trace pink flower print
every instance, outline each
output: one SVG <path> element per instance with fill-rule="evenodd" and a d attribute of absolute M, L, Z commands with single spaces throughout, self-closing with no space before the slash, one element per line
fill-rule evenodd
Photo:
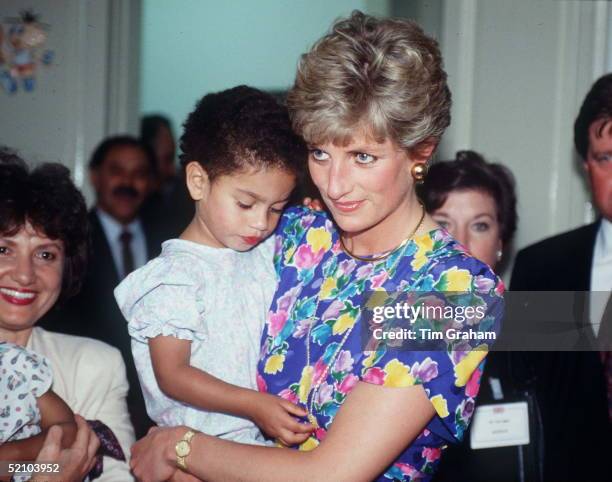
<path fill-rule="evenodd" d="M 267 392 L 267 385 L 263 377 L 258 373 L 257 373 L 256 377 L 256 381 L 257 387 L 259 392 Z"/>
<path fill-rule="evenodd" d="M 441 455 L 441 451 L 442 452 L 440 448 L 424 447 L 421 454 L 427 461 L 428 462 L 433 462 L 439 459 Z"/>
<path fill-rule="evenodd" d="M 299 269 L 309 269 L 318 263 L 317 256 L 312 250 L 310 245 L 306 244 L 302 244 L 297 250 L 294 256 L 295 264 Z"/>
<path fill-rule="evenodd" d="M 325 382 L 320 385 L 320 386 L 317 392 L 316 398 L 315 402 L 320 406 L 332 400 L 333 390 L 333 386 Z"/>
<path fill-rule="evenodd" d="M 316 363 L 314 367 L 314 372 L 312 382 L 312 386 L 314 386 L 321 381 L 322 381 L 327 365 L 324 363 L 322 359 L 319 359 Z"/>
<path fill-rule="evenodd" d="M 357 376 L 353 374 L 348 374 L 341 382 L 338 387 L 338 391 L 346 395 L 352 390 L 359 380 Z"/>
<path fill-rule="evenodd" d="M 313 322 L 314 320 L 308 318 L 299 321 L 296 328 L 293 333 L 292 337 L 297 339 L 302 338 L 307 334 L 308 328 Z"/>
<path fill-rule="evenodd" d="M 410 374 L 415 378 L 419 378 L 421 382 L 426 383 L 430 381 L 438 376 L 438 364 L 429 357 L 428 357 L 420 363 L 415 361 L 410 370 Z"/>
<path fill-rule="evenodd" d="M 409 476 L 410 480 L 417 480 L 421 478 L 422 478 L 422 474 L 414 467 L 408 464 L 404 463 L 397 463 L 393 465 L 398 468 L 402 473 L 402 474 L 407 475 Z"/>
<path fill-rule="evenodd" d="M 349 350 L 341 350 L 336 360 L 333 368 L 333 372 L 350 372 L 353 367 L 354 361 Z"/>
<path fill-rule="evenodd" d="M 336 255 L 342 251 L 342 249 L 339 240 L 338 240 L 333 244 L 332 248 L 332 252 L 335 256 Z"/>
<path fill-rule="evenodd" d="M 383 271 L 377 275 L 373 276 L 371 279 L 370 289 L 375 289 L 381 287 L 387 279 L 389 274 L 385 271 Z"/>
<path fill-rule="evenodd" d="M 302 288 L 301 283 L 286 292 L 277 300 L 277 305 L 278 311 L 284 311 L 288 313 L 290 312 Z"/>
<path fill-rule="evenodd" d="M 315 215 L 311 214 L 307 214 L 303 216 L 302 216 L 300 220 L 301 225 L 305 228 L 309 226 L 314 221 L 315 217 Z"/>
<path fill-rule="evenodd" d="M 374 367 L 367 370 L 363 377 L 363 380 L 370 383 L 378 385 L 382 385 L 384 382 L 385 373 L 382 369 L 377 367 Z"/>
<path fill-rule="evenodd" d="M 275 337 L 281 332 L 286 323 L 288 316 L 287 312 L 283 311 L 275 312 L 269 312 L 268 319 L 268 331 L 271 337 Z"/>
<path fill-rule="evenodd" d="M 482 293 L 487 293 L 495 286 L 495 282 L 491 279 L 481 275 L 477 275 L 474 280 L 474 285 L 477 292 Z"/>
<path fill-rule="evenodd" d="M 279 392 L 278 396 L 293 403 L 297 404 L 299 400 L 297 396 L 293 391 L 288 388 Z"/>
<path fill-rule="evenodd" d="M 318 428 L 315 432 L 315 436 L 317 440 L 322 441 L 325 439 L 327 431 L 323 428 Z"/>
<path fill-rule="evenodd" d="M 360 280 L 369 277 L 373 270 L 373 265 L 369 263 L 369 264 L 359 267 L 357 271 L 356 276 L 357 280 Z"/>
<path fill-rule="evenodd" d="M 345 260 L 339 263 L 338 268 L 339 272 L 343 275 L 348 275 L 354 270 L 356 266 L 356 262 L 352 259 L 348 259 L 350 260 Z"/>
<path fill-rule="evenodd" d="M 325 311 L 322 316 L 322 320 L 325 321 L 329 319 L 335 319 L 339 317 L 340 311 L 344 306 L 343 302 L 337 299 L 335 299 L 329 306 Z"/>
<path fill-rule="evenodd" d="M 480 384 L 482 374 L 482 370 L 479 366 L 472 374 L 467 384 L 466 385 L 465 392 L 468 397 L 475 398 L 479 392 Z"/>
<path fill-rule="evenodd" d="M 496 295 L 501 296 L 504 294 L 505 290 L 505 286 L 501 280 L 498 280 L 498 284 L 496 285 L 495 292 Z"/>

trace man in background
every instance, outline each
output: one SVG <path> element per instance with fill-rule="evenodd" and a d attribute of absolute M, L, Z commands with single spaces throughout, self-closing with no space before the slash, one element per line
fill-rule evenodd
<path fill-rule="evenodd" d="M 594 204 L 601 217 L 593 223 L 539 242 L 520 251 L 517 256 L 510 286 L 511 291 L 559 291 L 592 292 L 585 298 L 583 331 L 589 339 L 609 340 L 609 329 L 612 322 L 612 303 L 609 294 L 612 289 L 612 74 L 607 74 L 595 82 L 585 99 L 575 122 L 574 135 L 575 146 L 582 159 L 582 166 L 587 175 Z M 609 400 L 611 362 L 609 351 L 586 350 L 571 352 L 539 352 L 523 353 L 536 378 L 536 393 L 541 412 L 544 435 L 544 480 L 610 480 L 612 447 L 610 436 Z"/>
<path fill-rule="evenodd" d="M 126 323 L 114 299 L 113 290 L 126 275 L 159 254 L 161 241 L 155 235 L 149 224 L 141 216 L 142 207 L 151 190 L 155 177 L 156 164 L 152 152 L 137 139 L 129 136 L 109 137 L 99 144 L 92 155 L 89 166 L 91 182 L 96 194 L 95 206 L 89 213 L 91 247 L 87 271 L 82 289 L 77 296 L 55 310 L 48 316 L 43 325 L 53 331 L 90 337 L 109 343 L 120 350 L 125 360 L 130 388 L 128 396 L 128 405 L 137 436 L 143 435 L 148 427 L 148 421 L 131 352 L 131 342 Z"/>

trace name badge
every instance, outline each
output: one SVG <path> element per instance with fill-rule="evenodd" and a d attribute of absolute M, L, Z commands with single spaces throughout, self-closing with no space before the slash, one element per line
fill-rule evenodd
<path fill-rule="evenodd" d="M 530 444 L 529 431 L 529 418 L 527 401 L 477 406 L 473 419 L 470 438 L 470 448 L 477 449 L 522 445 Z"/>

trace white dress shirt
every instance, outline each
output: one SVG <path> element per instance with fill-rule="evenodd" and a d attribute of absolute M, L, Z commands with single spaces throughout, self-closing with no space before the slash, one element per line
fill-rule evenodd
<path fill-rule="evenodd" d="M 591 271 L 591 284 L 590 317 L 594 332 L 597 337 L 602 317 L 612 289 L 612 222 L 606 219 L 602 219 L 596 238 L 593 255 L 593 261 Z"/>
<path fill-rule="evenodd" d="M 146 240 L 141 222 L 138 218 L 129 224 L 124 226 L 107 213 L 98 207 L 96 211 L 108 243 L 110 247 L 116 269 L 120 279 L 124 278 L 126 274 L 123 266 L 122 249 L 120 238 L 121 233 L 125 230 L 129 231 L 132 235 L 131 245 L 134 262 L 134 270 L 140 267 L 147 263 L 147 249 Z"/>

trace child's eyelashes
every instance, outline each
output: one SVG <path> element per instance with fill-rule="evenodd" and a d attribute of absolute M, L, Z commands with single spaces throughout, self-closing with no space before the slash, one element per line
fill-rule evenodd
<path fill-rule="evenodd" d="M 244 210 L 249 210 L 253 208 L 255 206 L 252 204 L 248 204 L 237 201 L 237 203 L 238 207 Z M 276 208 L 270 207 L 270 211 L 276 214 L 282 214 L 283 210 L 284 210 L 284 206 L 280 208 Z"/>
<path fill-rule="evenodd" d="M 250 205 L 240 202 L 241 201 L 237 201 L 237 205 L 242 209 L 247 210 L 252 208 L 253 206 L 254 205 Z"/>

